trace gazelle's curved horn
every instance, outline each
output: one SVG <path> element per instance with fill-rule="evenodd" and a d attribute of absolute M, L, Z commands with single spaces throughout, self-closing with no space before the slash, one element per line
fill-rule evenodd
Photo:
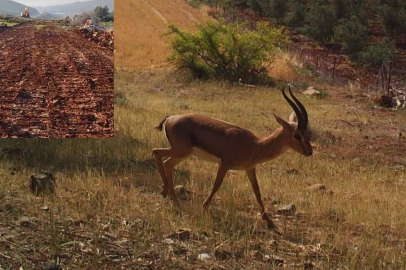
<path fill-rule="evenodd" d="M 308 115 L 306 110 L 303 104 L 295 97 L 291 91 L 290 86 L 289 87 L 289 92 L 292 98 L 295 102 L 299 108 L 302 114 L 304 122 L 303 125 L 305 127 L 307 127 L 308 123 Z"/>
<path fill-rule="evenodd" d="M 306 128 L 305 121 L 305 120 L 301 111 L 298 107 L 293 101 L 289 99 L 289 97 L 285 94 L 284 87 L 282 89 L 282 93 L 285 99 L 290 105 L 293 109 L 296 115 L 298 122 L 298 127 L 301 128 Z M 290 87 L 289 86 L 289 91 L 292 96 L 293 96 L 291 92 Z"/>

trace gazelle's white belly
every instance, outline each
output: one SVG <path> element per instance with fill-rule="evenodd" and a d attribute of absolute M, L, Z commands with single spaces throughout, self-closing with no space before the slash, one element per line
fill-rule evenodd
<path fill-rule="evenodd" d="M 219 164 L 221 160 L 217 157 L 199 148 L 195 147 L 193 149 L 192 155 L 196 156 L 197 157 L 201 160 L 204 160 L 210 162 Z"/>

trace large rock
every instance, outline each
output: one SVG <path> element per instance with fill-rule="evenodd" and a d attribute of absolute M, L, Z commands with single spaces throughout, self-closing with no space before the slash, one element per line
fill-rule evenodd
<path fill-rule="evenodd" d="M 303 94 L 309 96 L 314 96 L 319 97 L 321 94 L 321 92 L 313 88 L 313 86 L 309 86 L 307 89 L 307 90 L 304 91 Z"/>

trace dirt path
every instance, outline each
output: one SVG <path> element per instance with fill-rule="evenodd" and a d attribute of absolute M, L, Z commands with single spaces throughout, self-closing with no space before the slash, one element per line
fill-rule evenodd
<path fill-rule="evenodd" d="M 114 132 L 113 121 L 114 114 L 113 99 L 114 84 L 113 73 L 113 53 L 111 49 L 101 47 L 81 36 L 78 31 L 68 31 L 56 26 L 46 26 L 39 30 L 31 23 L 7 28 L 0 32 L 0 137 L 57 137 L 61 138 L 74 137 L 112 137 Z"/>

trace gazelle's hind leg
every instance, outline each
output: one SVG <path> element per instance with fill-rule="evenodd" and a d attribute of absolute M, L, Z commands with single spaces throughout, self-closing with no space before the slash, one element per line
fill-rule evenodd
<path fill-rule="evenodd" d="M 160 175 L 163 182 L 161 194 L 162 194 L 164 198 L 166 197 L 168 190 L 167 177 L 165 173 L 163 162 L 163 158 L 168 157 L 170 152 L 170 148 L 155 148 L 152 150 L 154 156 L 158 171 Z"/>

